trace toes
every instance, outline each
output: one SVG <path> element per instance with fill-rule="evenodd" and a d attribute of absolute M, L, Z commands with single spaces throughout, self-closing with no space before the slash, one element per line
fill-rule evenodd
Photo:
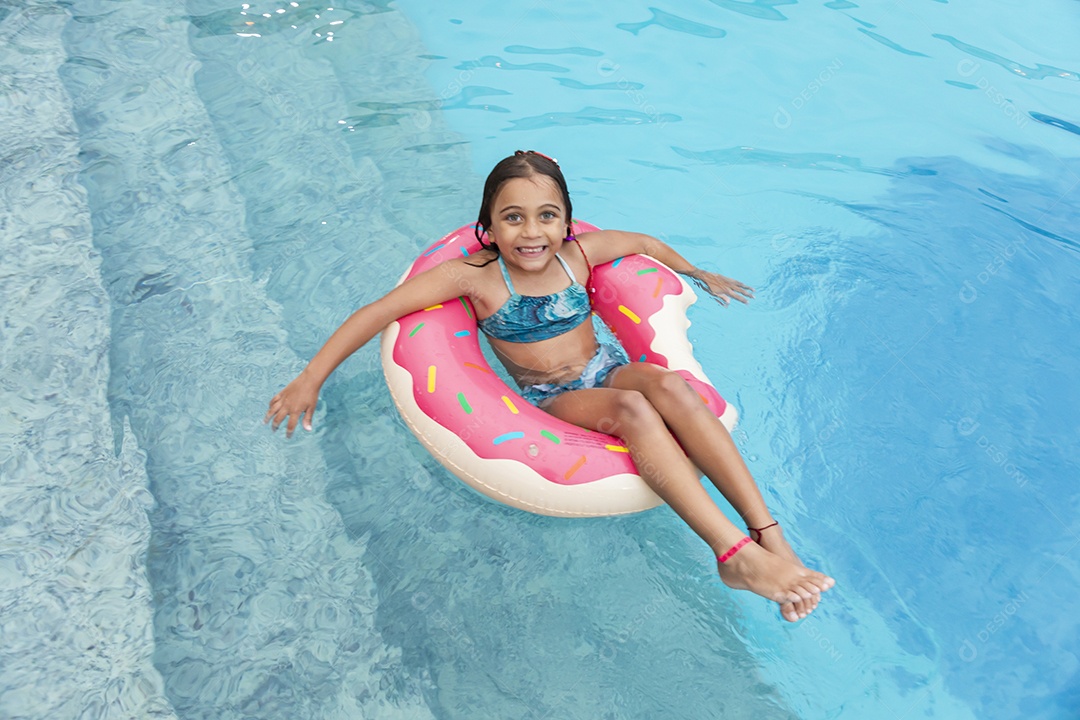
<path fill-rule="evenodd" d="M 807 598 L 803 598 L 795 599 L 794 594 L 790 602 L 781 602 L 781 613 L 784 618 L 790 622 L 795 622 L 806 617 L 816 609 L 820 599 L 820 594 L 814 593 Z"/>
<path fill-rule="evenodd" d="M 835 582 L 832 578 L 817 572 L 812 572 L 804 578 L 804 585 L 808 585 L 813 587 L 815 593 L 825 592 L 834 586 Z"/>
<path fill-rule="evenodd" d="M 773 599 L 777 602 L 782 604 L 787 603 L 796 604 L 808 600 L 812 597 L 817 594 L 817 590 L 812 585 L 801 582 L 795 582 L 785 589 L 777 592 Z"/>
<path fill-rule="evenodd" d="M 793 589 L 791 589 L 784 591 L 779 591 L 772 599 L 783 606 L 791 605 L 803 601 L 801 595 Z"/>
<path fill-rule="evenodd" d="M 802 600 L 794 604 L 794 609 L 797 614 L 799 619 L 805 618 L 812 609 L 811 605 L 813 601 L 812 598 L 808 600 Z"/>

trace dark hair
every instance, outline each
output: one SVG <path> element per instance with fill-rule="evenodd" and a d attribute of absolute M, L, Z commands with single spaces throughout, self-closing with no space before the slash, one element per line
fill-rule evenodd
<path fill-rule="evenodd" d="M 492 204 L 498 192 L 507 181 L 517 178 L 528 178 L 540 175 L 552 178 L 562 195 L 562 200 L 565 207 L 567 224 L 567 238 L 572 234 L 572 206 L 566 182 L 562 172 L 555 160 L 535 151 L 518 151 L 500 161 L 492 170 L 486 180 L 483 192 L 482 202 L 474 232 L 482 248 L 492 250 L 498 254 L 498 247 L 493 243 L 485 243 L 483 237 L 492 223 Z"/>

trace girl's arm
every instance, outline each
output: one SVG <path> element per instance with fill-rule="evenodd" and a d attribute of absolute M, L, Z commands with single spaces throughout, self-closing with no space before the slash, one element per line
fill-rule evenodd
<path fill-rule="evenodd" d="M 287 419 L 287 436 L 291 436 L 300 421 L 310 431 L 320 388 L 327 378 L 344 360 L 369 341 L 391 322 L 403 316 L 460 295 L 472 296 L 477 277 L 476 268 L 463 262 L 462 258 L 444 263 L 406 281 L 383 297 L 357 310 L 339 327 L 298 376 L 286 387 L 271 399 L 264 423 L 273 419 L 274 431 Z"/>
<path fill-rule="evenodd" d="M 727 305 L 730 298 L 745 303 L 753 296 L 753 289 L 740 282 L 718 274 L 698 269 L 667 244 L 656 238 L 645 234 L 612 230 L 602 230 L 578 234 L 578 238 L 591 263 L 598 265 L 632 254 L 643 254 L 655 258 L 677 272 L 691 278 L 702 289 L 709 293 L 722 305 Z"/>

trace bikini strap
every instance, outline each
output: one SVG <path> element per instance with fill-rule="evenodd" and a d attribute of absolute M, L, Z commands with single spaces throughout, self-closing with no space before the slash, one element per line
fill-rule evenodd
<path fill-rule="evenodd" d="M 576 278 L 572 270 L 566 261 L 556 252 L 556 257 L 569 277 L 573 284 L 577 282 Z"/>
<path fill-rule="evenodd" d="M 517 294 L 515 290 L 508 272 L 508 270 L 500 252 L 497 256 L 504 280 L 509 291 L 512 297 Z"/>

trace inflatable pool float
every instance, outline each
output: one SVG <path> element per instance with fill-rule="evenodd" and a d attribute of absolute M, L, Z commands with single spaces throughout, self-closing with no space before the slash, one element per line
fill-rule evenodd
<path fill-rule="evenodd" d="M 407 425 L 433 456 L 466 484 L 493 500 L 540 515 L 586 517 L 635 513 L 663 503 L 638 475 L 627 448 L 616 437 L 570 425 L 529 404 L 491 369 L 481 350 L 475 311 L 467 298 L 459 297 L 398 319 L 383 331 L 381 342 L 382 365 L 393 400 Z M 633 361 L 651 362 L 680 372 L 730 431 L 738 414 L 716 391 L 693 356 L 687 333 L 686 309 L 697 299 L 691 287 L 677 274 L 650 256 L 632 255 L 593 269 L 593 311 L 611 328 Z M 471 224 L 450 233 L 425 250 L 402 277 L 399 283 L 444 261 L 481 250 Z M 598 229 L 575 220 L 575 234 Z"/>

